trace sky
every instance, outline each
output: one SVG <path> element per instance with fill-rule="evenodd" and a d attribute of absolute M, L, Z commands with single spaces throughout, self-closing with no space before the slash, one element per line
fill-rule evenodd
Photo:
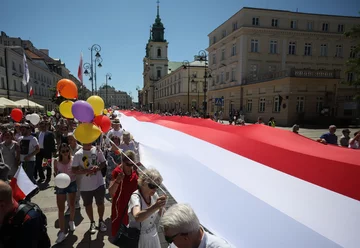
<path fill-rule="evenodd" d="M 88 0 L 64 0 L 60 1 L 48 0 L 0 0 L 0 31 L 4 31 L 8 36 L 31 40 L 35 47 L 48 49 L 51 57 L 61 59 L 69 70 L 76 76 L 80 58 L 80 53 L 83 52 L 84 62 L 90 62 L 90 47 L 94 44 L 99 44 L 101 48 L 101 55 L 103 59 L 103 67 L 97 70 L 97 77 L 98 87 L 104 83 L 106 73 L 112 73 L 112 79 L 109 84 L 119 90 L 130 92 L 137 102 L 136 86 L 143 86 L 142 72 L 143 68 L 142 60 L 145 55 L 145 47 L 149 37 L 150 26 L 154 23 L 156 15 L 156 0 L 104 0 L 100 1 Z M 169 43 L 168 52 L 168 60 L 173 61 L 191 60 L 199 51 L 207 48 L 208 42 L 208 34 L 242 8 L 249 7 L 268 8 L 313 13 L 359 16 L 360 6 L 360 0 L 320 0 L 316 1 L 310 0 L 297 1 L 279 0 L 160 0 L 160 16 L 165 27 L 165 37 Z M 88 77 L 84 76 L 84 84 L 91 90 L 91 84 Z"/>

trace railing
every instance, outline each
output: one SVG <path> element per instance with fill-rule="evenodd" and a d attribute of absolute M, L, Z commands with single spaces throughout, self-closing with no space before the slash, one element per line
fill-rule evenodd
<path fill-rule="evenodd" d="M 242 79 L 242 84 L 252 84 L 279 79 L 287 77 L 308 78 L 319 78 L 336 79 L 340 79 L 340 70 L 324 70 L 304 69 L 300 69 L 290 68 L 292 69 L 275 72 L 271 72 L 262 74 L 251 74 L 246 77 Z"/>

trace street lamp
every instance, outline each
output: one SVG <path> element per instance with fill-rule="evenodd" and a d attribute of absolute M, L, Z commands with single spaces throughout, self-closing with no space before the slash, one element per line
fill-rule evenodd
<path fill-rule="evenodd" d="M 112 75 L 111 73 L 107 73 L 106 76 L 105 96 L 105 106 L 108 107 L 108 80 L 111 80 Z"/>
<path fill-rule="evenodd" d="M 95 82 L 95 95 L 97 90 L 96 73 L 96 66 L 101 67 L 102 67 L 102 59 L 100 53 L 101 49 L 100 45 L 96 44 L 95 44 L 89 49 L 91 52 L 91 62 L 89 63 L 84 63 L 84 64 L 83 68 L 85 69 L 84 74 L 87 76 L 89 76 L 89 80 L 91 81 L 92 91 L 93 96 L 94 94 L 94 80 Z M 94 57 L 96 58 L 93 58 L 93 52 L 97 52 L 96 53 Z M 98 62 L 97 66 L 96 63 L 96 62 Z"/>
<path fill-rule="evenodd" d="M 182 64 L 183 64 L 183 69 L 187 69 L 188 71 L 188 93 L 187 91 L 188 95 L 188 113 L 190 113 L 190 89 L 189 91 L 190 85 L 190 62 L 188 60 L 184 60 Z"/>
<path fill-rule="evenodd" d="M 207 64 L 207 54 L 204 50 L 200 50 L 202 51 L 199 51 L 198 56 L 197 55 L 196 59 L 202 62 L 203 60 L 204 64 L 204 78 L 203 87 L 204 97 L 203 108 L 204 116 L 202 117 L 206 118 L 207 106 L 207 101 L 206 97 L 207 89 L 207 78 L 212 78 L 210 69 L 208 69 Z"/>

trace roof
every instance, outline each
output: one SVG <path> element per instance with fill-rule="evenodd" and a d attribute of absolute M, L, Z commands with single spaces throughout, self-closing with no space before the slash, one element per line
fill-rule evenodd
<path fill-rule="evenodd" d="M 204 67 L 205 65 L 205 61 L 192 61 L 194 62 L 190 62 L 190 66 L 197 67 L 202 67 L 200 66 Z"/>
<path fill-rule="evenodd" d="M 169 61 L 168 64 L 168 74 L 169 74 L 174 71 L 176 70 L 183 65 L 183 62 L 181 62 Z"/>
<path fill-rule="evenodd" d="M 30 57 L 32 59 L 43 59 L 43 58 L 37 55 L 31 51 L 29 50 L 25 50 L 26 53 L 28 57 Z"/>

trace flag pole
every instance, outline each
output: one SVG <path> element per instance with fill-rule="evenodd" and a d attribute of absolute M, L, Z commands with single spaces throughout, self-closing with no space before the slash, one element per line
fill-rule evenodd
<path fill-rule="evenodd" d="M 26 87 L 27 91 L 27 96 L 28 108 L 28 112 L 30 108 L 29 105 L 29 86 L 27 83 Z"/>

